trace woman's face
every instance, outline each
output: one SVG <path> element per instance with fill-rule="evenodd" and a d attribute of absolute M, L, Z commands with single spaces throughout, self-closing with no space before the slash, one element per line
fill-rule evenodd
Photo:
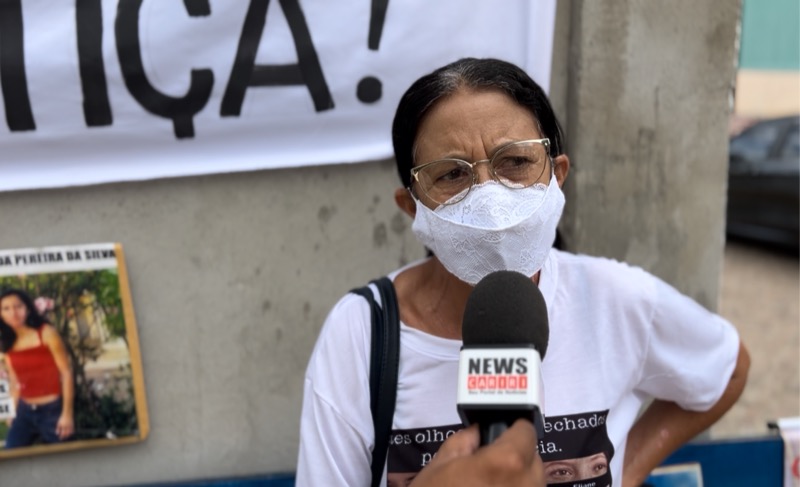
<path fill-rule="evenodd" d="M 557 483 L 577 481 L 595 478 L 604 475 L 608 470 L 608 462 L 604 453 L 599 453 L 588 457 L 548 462 L 544 462 L 545 476 L 548 483 Z"/>
<path fill-rule="evenodd" d="M 28 316 L 28 310 L 22 300 L 17 296 L 12 294 L 5 297 L 0 300 L 0 318 L 7 324 L 13 328 L 19 328 L 25 325 L 26 320 Z"/>
<path fill-rule="evenodd" d="M 424 118 L 419 128 L 416 140 L 415 165 L 419 165 L 439 159 L 450 158 L 462 159 L 470 162 L 489 158 L 500 146 L 513 141 L 542 138 L 536 119 L 527 109 L 517 104 L 507 95 L 499 91 L 478 91 L 462 89 L 437 102 Z M 490 177 L 488 169 L 484 163 L 476 167 L 480 183 Z"/>
<path fill-rule="evenodd" d="M 538 122 L 532 113 L 503 92 L 496 90 L 485 90 L 461 89 L 437 102 L 426 115 L 420 125 L 415 143 L 414 165 L 418 166 L 438 159 L 451 158 L 461 159 L 470 162 L 487 159 L 500 147 L 510 142 L 543 138 Z M 563 184 L 569 164 L 566 156 L 558 156 L 554 162 L 556 175 L 559 184 Z M 478 184 L 491 179 L 488 164 L 479 164 L 475 168 Z M 416 212 L 412 201 L 402 202 L 403 196 L 398 193 L 398 204 L 412 216 Z M 426 206 L 433 208 L 438 205 L 428 200 L 420 190 L 417 195 Z M 548 166 L 543 184 L 548 184 L 551 170 Z"/>

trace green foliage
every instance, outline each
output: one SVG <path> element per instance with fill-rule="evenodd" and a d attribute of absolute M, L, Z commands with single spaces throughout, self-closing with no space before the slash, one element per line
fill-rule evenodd
<path fill-rule="evenodd" d="M 106 271 L 100 271 L 97 277 L 97 285 L 95 294 L 98 305 L 103 309 L 105 315 L 107 327 L 112 336 L 126 338 L 124 318 L 120 294 L 119 280 L 116 272 Z"/>
<path fill-rule="evenodd" d="M 113 387 L 105 387 L 100 391 L 96 386 L 97 382 L 90 379 L 87 387 L 95 393 L 76 397 L 75 411 L 76 439 L 111 438 L 122 436 L 129 436 L 137 434 L 138 428 L 133 396 L 131 369 L 129 365 L 119 369 L 115 375 L 115 380 L 107 382 Z"/>

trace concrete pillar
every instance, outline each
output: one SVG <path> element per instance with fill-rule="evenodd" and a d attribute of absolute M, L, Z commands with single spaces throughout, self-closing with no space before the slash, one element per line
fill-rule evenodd
<path fill-rule="evenodd" d="M 568 83 L 566 96 L 568 149 L 573 166 L 567 184 L 567 208 L 561 227 L 568 247 L 574 251 L 611 257 L 647 268 L 712 310 L 716 309 L 723 252 L 727 177 L 727 129 L 736 56 L 735 43 L 740 7 L 739 0 L 712 0 L 661 2 L 642 0 L 572 1 L 570 7 L 570 37 Z"/>

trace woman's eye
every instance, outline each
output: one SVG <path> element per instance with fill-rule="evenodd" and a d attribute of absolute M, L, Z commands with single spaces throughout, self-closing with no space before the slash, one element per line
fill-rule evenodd
<path fill-rule="evenodd" d="M 465 169 L 457 168 L 449 171 L 443 174 L 437 178 L 437 181 L 447 182 L 454 181 L 467 177 L 467 172 Z"/>
<path fill-rule="evenodd" d="M 499 168 L 506 167 L 516 167 L 530 165 L 534 164 L 533 160 L 528 157 L 522 156 L 506 156 L 501 159 L 495 166 Z"/>
<path fill-rule="evenodd" d="M 546 477 L 548 481 L 566 481 L 571 479 L 575 477 L 575 472 L 569 468 L 563 467 L 553 467 L 546 470 Z"/>
<path fill-rule="evenodd" d="M 514 157 L 512 160 L 512 164 L 517 165 L 522 165 L 533 164 L 533 162 L 530 158 L 526 157 Z"/>

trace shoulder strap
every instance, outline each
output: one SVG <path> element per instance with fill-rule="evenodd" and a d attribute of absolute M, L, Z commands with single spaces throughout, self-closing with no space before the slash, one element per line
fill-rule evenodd
<path fill-rule="evenodd" d="M 370 282 L 378 288 L 382 306 L 379 306 L 375 300 L 371 289 L 367 286 L 351 291 L 362 296 L 368 301 L 371 310 L 372 330 L 370 364 L 370 406 L 375 434 L 375 446 L 373 451 L 371 468 L 372 474 L 371 487 L 379 487 L 386 461 L 396 400 L 399 356 L 399 314 L 394 286 L 389 278 L 385 277 Z"/>

